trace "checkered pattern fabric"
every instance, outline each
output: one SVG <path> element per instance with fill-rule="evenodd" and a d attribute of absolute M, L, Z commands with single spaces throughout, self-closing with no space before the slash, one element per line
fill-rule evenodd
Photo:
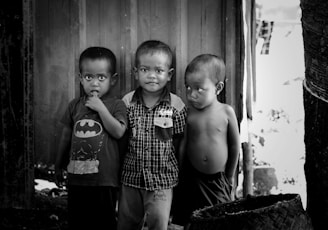
<path fill-rule="evenodd" d="M 271 37 L 273 29 L 274 23 L 273 21 L 269 21 L 263 20 L 262 21 L 258 20 L 256 22 L 256 32 L 257 36 L 256 37 L 256 42 L 259 37 L 260 37 L 264 39 L 264 42 L 261 50 L 261 54 L 269 54 L 270 44 Z"/>
<path fill-rule="evenodd" d="M 174 187 L 178 182 L 178 165 L 173 144 L 173 139 L 175 135 L 183 133 L 186 119 L 186 109 L 184 104 L 180 98 L 165 89 L 158 104 L 152 108 L 147 108 L 142 101 L 141 92 L 141 88 L 138 88 L 137 90 L 126 95 L 123 99 L 126 103 L 128 108 L 129 132 L 129 148 L 124 161 L 122 175 L 122 183 L 125 185 L 152 191 L 162 189 L 168 189 Z"/>

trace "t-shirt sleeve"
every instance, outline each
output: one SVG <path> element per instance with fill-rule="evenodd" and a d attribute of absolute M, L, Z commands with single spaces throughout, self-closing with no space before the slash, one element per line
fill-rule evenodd
<path fill-rule="evenodd" d="M 122 123 L 125 123 L 123 124 L 127 125 L 127 108 L 125 104 L 122 100 L 118 99 L 116 102 L 116 104 L 114 108 L 115 108 L 112 114 L 116 119 Z"/>
<path fill-rule="evenodd" d="M 173 133 L 174 135 L 178 134 L 182 134 L 184 131 L 185 126 L 186 122 L 187 111 L 185 106 L 179 111 L 177 110 L 173 117 L 173 129 L 174 129 Z"/>

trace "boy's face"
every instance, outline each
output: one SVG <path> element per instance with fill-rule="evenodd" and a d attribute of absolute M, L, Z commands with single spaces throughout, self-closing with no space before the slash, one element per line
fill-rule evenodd
<path fill-rule="evenodd" d="M 115 80 L 116 74 L 112 75 L 111 75 L 109 71 L 110 67 L 110 63 L 105 59 L 86 59 L 82 61 L 82 68 L 80 76 L 80 81 L 84 89 L 85 93 L 89 96 L 91 96 L 95 94 L 99 97 L 101 97 L 106 94 L 109 90 L 111 86 L 115 84 Z"/>
<path fill-rule="evenodd" d="M 191 106 L 199 110 L 206 108 L 206 107 L 211 105 L 212 103 L 217 101 L 217 95 L 219 92 L 216 86 L 216 85 L 210 77 L 208 71 L 204 70 L 200 70 L 192 73 L 188 73 L 186 76 L 185 81 L 186 87 L 187 99 Z"/>
<path fill-rule="evenodd" d="M 168 55 L 162 52 L 154 52 L 156 53 L 142 54 L 139 58 L 139 63 L 137 68 L 135 69 L 136 73 L 136 80 L 138 80 L 140 86 L 148 93 L 157 93 L 161 92 L 166 85 L 168 81 L 170 81 L 173 71 L 173 69 L 169 69 L 170 61 Z"/>

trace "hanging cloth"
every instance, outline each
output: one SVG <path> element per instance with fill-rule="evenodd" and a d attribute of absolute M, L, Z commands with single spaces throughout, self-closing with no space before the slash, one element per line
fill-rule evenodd
<path fill-rule="evenodd" d="M 257 20 L 256 23 L 256 40 L 257 42 L 258 38 L 263 38 L 264 40 L 264 42 L 261 50 L 261 54 L 269 54 L 270 42 L 273 29 L 274 23 L 273 21 L 261 20 Z"/>

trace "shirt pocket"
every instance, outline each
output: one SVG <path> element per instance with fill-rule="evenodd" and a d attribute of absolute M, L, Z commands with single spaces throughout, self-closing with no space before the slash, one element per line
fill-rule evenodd
<path fill-rule="evenodd" d="M 164 117 L 154 117 L 155 135 L 156 138 L 162 141 L 167 141 L 171 139 L 172 138 L 173 130 L 173 122 L 172 118 Z"/>

